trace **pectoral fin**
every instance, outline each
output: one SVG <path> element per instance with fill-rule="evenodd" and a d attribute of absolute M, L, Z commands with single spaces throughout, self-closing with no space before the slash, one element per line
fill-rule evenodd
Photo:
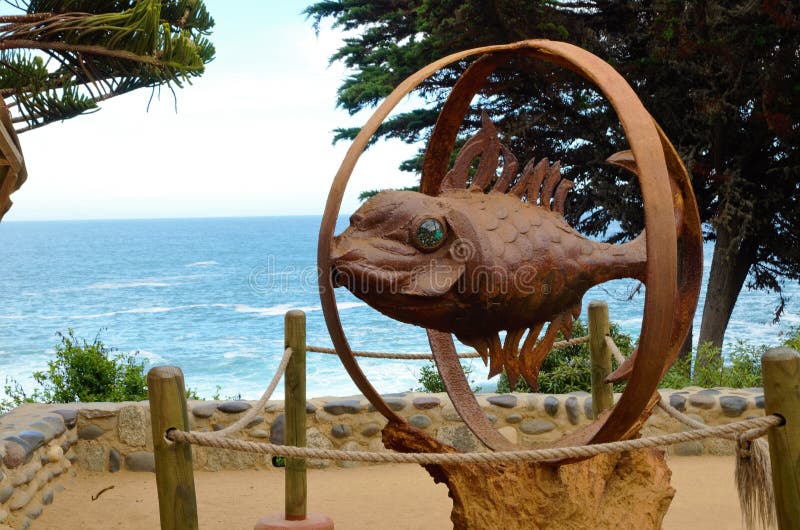
<path fill-rule="evenodd" d="M 411 274 L 408 283 L 399 289 L 402 294 L 431 297 L 442 295 L 449 291 L 458 281 L 460 277 L 464 274 L 465 268 L 464 264 L 455 264 L 443 263 L 430 265 L 416 269 Z"/>

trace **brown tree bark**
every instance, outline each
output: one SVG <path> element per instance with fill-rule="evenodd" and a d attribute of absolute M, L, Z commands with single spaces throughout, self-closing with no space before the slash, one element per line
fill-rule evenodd
<path fill-rule="evenodd" d="M 748 240 L 738 241 L 739 236 L 735 231 L 735 223 L 732 222 L 725 226 L 717 226 L 717 236 L 705 298 L 698 345 L 709 343 L 718 348 L 722 347 L 725 332 L 734 306 L 755 258 L 756 245 Z M 697 362 L 703 366 L 707 365 L 711 358 L 698 358 Z"/>

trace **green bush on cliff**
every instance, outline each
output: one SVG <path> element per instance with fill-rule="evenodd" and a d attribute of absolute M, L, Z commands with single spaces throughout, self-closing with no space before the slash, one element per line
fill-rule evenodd
<path fill-rule="evenodd" d="M 5 410 L 26 402 L 63 403 L 77 401 L 81 402 L 104 401 L 137 401 L 147 399 L 147 389 L 145 371 L 145 361 L 138 358 L 138 352 L 133 354 L 118 352 L 105 346 L 98 336 L 91 342 L 75 336 L 73 330 L 69 329 L 66 333 L 57 333 L 60 341 L 55 347 L 55 359 L 50 361 L 46 370 L 34 372 L 33 377 L 38 386 L 29 396 L 17 381 L 7 378 L 4 391 L 7 397 L 0 405 Z"/>

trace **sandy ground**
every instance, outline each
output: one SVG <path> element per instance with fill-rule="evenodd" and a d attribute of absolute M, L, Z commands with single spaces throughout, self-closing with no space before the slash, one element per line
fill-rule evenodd
<path fill-rule="evenodd" d="M 337 529 L 366 529 L 427 530 L 451 528 L 449 517 L 451 505 L 445 486 L 435 484 L 421 467 L 413 465 L 386 465 L 309 472 L 309 510 L 331 516 Z M 33 525 L 32 529 L 147 530 L 158 529 L 158 512 L 155 479 L 153 474 L 123 472 L 114 475 L 84 473 L 67 481 L 65 490 L 56 495 L 55 501 Z M 730 457 L 673 457 L 668 460 L 673 473 L 672 484 L 677 491 L 663 527 L 670 530 L 697 529 L 741 529 L 740 512 L 733 482 L 734 458 Z M 259 516 L 283 511 L 283 471 L 195 472 L 200 528 L 204 530 L 219 529 L 251 529 Z M 112 484 L 114 489 L 106 491 L 94 502 L 90 497 Z"/>

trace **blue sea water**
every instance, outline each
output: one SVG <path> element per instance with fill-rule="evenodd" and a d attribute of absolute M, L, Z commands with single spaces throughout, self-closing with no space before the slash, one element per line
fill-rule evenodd
<path fill-rule="evenodd" d="M 32 389 L 31 372 L 43 369 L 53 356 L 56 333 L 72 327 L 77 335 L 92 339 L 99 333 L 106 344 L 127 352 L 139 351 L 151 364 L 178 364 L 184 371 L 188 385 L 209 398 L 219 385 L 221 396 L 258 397 L 275 370 L 282 353 L 284 312 L 295 307 L 307 311 L 309 344 L 330 345 L 316 290 L 316 241 L 320 217 L 263 217 L 253 218 L 27 222 L 0 222 L 3 273 L 0 287 L 0 382 L 10 376 Z M 423 330 L 387 319 L 342 289 L 336 292 L 345 329 L 355 349 L 406 352 L 429 351 Z M 770 324 L 777 298 L 773 293 L 743 291 L 734 311 L 725 341 L 744 339 L 753 343 L 778 344 L 782 332 L 800 323 L 800 286 L 796 282 L 786 284 L 787 311 L 779 325 Z M 617 281 L 593 289 L 584 300 L 603 299 L 609 303 L 611 318 L 635 336 L 640 330 L 643 295 L 626 300 L 635 282 Z M 308 395 L 352 395 L 358 392 L 335 356 L 308 353 Z M 414 386 L 421 362 L 365 360 L 360 364 L 374 385 L 383 393 L 404 391 Z M 487 370 L 476 362 L 477 380 L 485 378 Z M 711 258 L 711 246 L 706 244 L 706 276 Z M 700 317 L 694 325 L 696 340 Z"/>

